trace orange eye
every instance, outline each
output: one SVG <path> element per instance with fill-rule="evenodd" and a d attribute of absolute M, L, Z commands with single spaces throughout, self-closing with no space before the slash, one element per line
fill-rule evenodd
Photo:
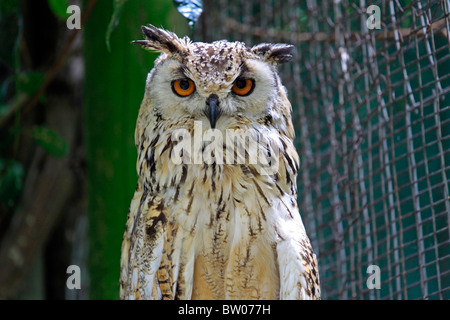
<path fill-rule="evenodd" d="M 172 82 L 172 88 L 173 92 L 179 96 L 184 97 L 191 95 L 195 90 L 195 85 L 193 81 L 189 79 L 183 79 L 179 80 L 176 80 Z"/>
<path fill-rule="evenodd" d="M 236 79 L 233 85 L 232 90 L 235 94 L 242 96 L 246 96 L 250 94 L 253 91 L 255 84 L 253 79 L 249 79 L 240 78 Z"/>

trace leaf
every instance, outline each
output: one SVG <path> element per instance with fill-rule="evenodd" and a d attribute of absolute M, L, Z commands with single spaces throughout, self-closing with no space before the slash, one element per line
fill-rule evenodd
<path fill-rule="evenodd" d="M 193 28 L 203 10 L 202 0 L 173 0 L 173 2 L 178 11 L 186 18 L 187 18 L 189 22 L 188 23 L 191 28 Z"/>
<path fill-rule="evenodd" d="M 56 157 L 62 157 L 66 155 L 68 151 L 68 147 L 66 141 L 60 136 L 58 132 L 53 129 L 45 127 L 39 126 L 41 127 L 37 126 L 31 129 L 31 134 L 33 138 L 47 153 Z"/>
<path fill-rule="evenodd" d="M 40 72 L 25 72 L 18 75 L 17 84 L 17 88 L 18 92 L 24 93 L 31 97 L 32 96 L 37 92 L 44 82 L 45 78 L 44 74 Z M 43 98 L 43 96 L 40 97 Z"/>
<path fill-rule="evenodd" d="M 111 34 L 116 27 L 118 26 L 123 7 L 127 0 L 113 0 L 113 13 L 111 17 L 111 19 L 107 28 L 105 39 L 108 51 L 110 51 L 110 38 Z"/>
<path fill-rule="evenodd" d="M 55 16 L 61 19 L 67 19 L 70 15 L 71 14 L 67 13 L 67 9 L 69 5 L 67 0 L 48 0 L 48 4 L 51 10 Z"/>

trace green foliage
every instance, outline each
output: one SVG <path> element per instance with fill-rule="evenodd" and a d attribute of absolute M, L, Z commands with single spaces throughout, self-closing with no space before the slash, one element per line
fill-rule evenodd
<path fill-rule="evenodd" d="M 44 74 L 40 72 L 26 72 L 20 73 L 17 77 L 17 88 L 18 93 L 24 93 L 31 97 L 37 92 L 44 82 Z M 44 94 L 40 97 L 41 101 L 42 102 L 46 101 L 45 100 Z"/>
<path fill-rule="evenodd" d="M 56 157 L 62 157 L 66 155 L 68 151 L 68 147 L 66 141 L 53 129 L 41 126 L 36 126 L 31 129 L 31 134 L 35 142 L 39 145 L 49 154 Z"/>
<path fill-rule="evenodd" d="M 23 187 L 24 171 L 22 165 L 18 162 L 14 160 L 8 160 L 0 158 L 0 203 L 7 205 L 5 206 L 13 207 L 15 204 L 20 194 Z"/>
<path fill-rule="evenodd" d="M 67 19 L 70 15 L 67 11 L 69 4 L 67 0 L 48 0 L 48 4 L 51 10 L 55 16 L 61 19 Z"/>

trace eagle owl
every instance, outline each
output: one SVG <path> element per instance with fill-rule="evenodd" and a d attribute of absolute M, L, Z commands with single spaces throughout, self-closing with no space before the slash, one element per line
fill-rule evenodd
<path fill-rule="evenodd" d="M 212 43 L 192 42 L 188 37 L 180 38 L 171 32 L 150 25 L 141 27 L 146 40 L 133 41 L 146 49 L 161 53 L 147 78 L 145 92 L 138 116 L 134 140 L 138 151 L 137 170 L 139 177 L 128 215 L 121 254 L 120 295 L 121 299 L 320 299 L 320 292 L 317 262 L 300 216 L 296 200 L 296 178 L 299 167 L 299 159 L 293 144 L 294 130 L 291 119 L 291 105 L 278 75 L 276 66 L 292 59 L 294 47 L 286 44 L 261 44 L 250 48 L 241 42 L 216 41 Z"/>

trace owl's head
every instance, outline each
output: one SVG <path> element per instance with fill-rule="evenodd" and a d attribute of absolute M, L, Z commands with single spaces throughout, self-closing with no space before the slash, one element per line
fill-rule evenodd
<path fill-rule="evenodd" d="M 163 53 L 155 62 L 155 66 L 147 78 L 146 93 L 151 102 L 151 106 L 163 117 L 168 118 L 188 117 L 208 123 L 212 128 L 226 128 L 232 119 L 238 115 L 253 120 L 269 115 L 275 118 L 280 118 L 279 105 L 287 102 L 285 89 L 281 84 L 276 69 L 276 65 L 292 60 L 294 46 L 285 44 L 262 44 L 252 47 L 247 47 L 243 42 L 230 42 L 223 40 L 211 43 L 193 42 L 187 37 L 179 38 L 174 33 L 149 25 L 141 27 L 146 40 L 133 41 L 147 49 Z"/>

